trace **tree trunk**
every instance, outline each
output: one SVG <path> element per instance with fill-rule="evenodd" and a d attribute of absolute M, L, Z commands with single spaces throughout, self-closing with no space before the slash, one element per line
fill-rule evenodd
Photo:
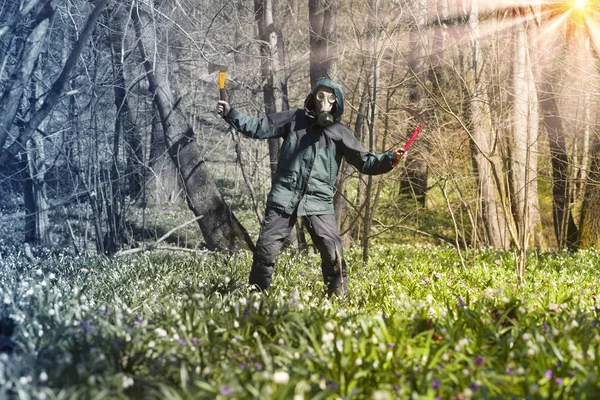
<path fill-rule="evenodd" d="M 18 137 L 10 146 L 3 150 L 2 146 L 4 143 L 1 136 L 5 130 L 0 128 L 0 165 L 5 164 L 12 159 L 32 136 L 41 123 L 55 106 L 63 92 L 65 86 L 69 80 L 71 71 L 75 66 L 96 24 L 97 19 L 99 18 L 108 0 L 96 0 L 95 6 L 88 19 L 84 28 L 81 32 L 78 39 L 65 64 L 60 74 L 49 90 L 41 106 L 32 116 Z"/>
<path fill-rule="evenodd" d="M 207 246 L 211 250 L 229 250 L 248 249 L 253 250 L 254 246 L 248 234 L 224 201 L 216 185 L 209 175 L 195 138 L 195 133 L 178 105 L 180 100 L 177 88 L 170 84 L 168 73 L 162 61 L 158 60 L 153 64 L 146 50 L 158 45 L 150 14 L 154 9 L 142 9 L 138 1 L 132 13 L 139 48 L 144 64 L 150 90 L 154 97 L 154 102 L 160 116 L 169 155 L 176 165 L 184 187 L 188 205 L 196 217 L 200 217 L 199 224 Z"/>
<path fill-rule="evenodd" d="M 310 46 L 310 72 L 311 86 L 314 86 L 319 79 L 324 78 L 335 79 L 337 74 L 337 7 L 336 0 L 309 0 Z"/>
<path fill-rule="evenodd" d="M 24 203 L 26 212 L 25 221 L 25 242 L 28 243 L 41 246 L 47 246 L 51 245 L 50 234 L 49 209 L 47 198 L 47 186 L 45 177 L 46 173 L 44 142 L 40 136 L 35 134 L 35 137 L 27 143 L 27 150 L 25 154 L 25 161 L 22 169 L 24 196 Z"/>
<path fill-rule="evenodd" d="M 148 162 L 148 170 L 145 182 L 145 202 L 149 204 L 158 205 L 171 204 L 180 200 L 181 187 L 176 165 L 173 160 L 169 157 L 165 141 L 165 137 L 158 112 L 153 105 L 150 111 L 151 115 L 150 156 Z"/>
<path fill-rule="evenodd" d="M 513 207 L 513 213 L 518 227 L 522 251 L 526 251 L 529 245 L 542 250 L 545 246 L 545 240 L 543 236 L 539 205 L 537 183 L 538 135 L 539 116 L 537 106 L 537 96 L 533 79 L 531 58 L 528 50 L 529 46 L 528 33 L 526 26 L 522 23 L 517 25 L 515 35 L 515 49 L 513 69 L 513 91 L 514 101 L 512 134 L 510 147 L 511 161 L 511 195 Z"/>
<path fill-rule="evenodd" d="M 493 175 L 493 169 L 499 170 L 500 164 L 496 146 L 497 138 L 492 127 L 492 118 L 486 91 L 486 85 L 489 81 L 489 69 L 481 70 L 484 65 L 478 38 L 479 34 L 479 22 L 477 1 L 473 1 L 469 21 L 473 34 L 473 39 L 470 44 L 472 53 L 470 58 L 472 62 L 466 77 L 467 92 L 470 93 L 470 101 L 465 103 L 466 107 L 465 113 L 468 117 L 468 122 L 470 133 L 471 155 L 474 169 L 477 179 L 477 192 L 478 205 L 483 227 L 484 245 L 501 249 L 508 248 L 509 242 L 508 231 L 506 225 L 506 213 L 499 198 L 502 194 L 502 186 L 498 187 Z M 475 225 L 474 230 L 479 232 L 479 227 Z M 479 243 L 473 243 L 475 247 Z"/>
<path fill-rule="evenodd" d="M 125 145 L 127 165 L 125 172 L 128 184 L 127 193 L 134 200 L 142 195 L 144 159 L 142 141 L 138 130 L 129 107 L 128 92 L 125 81 L 123 61 L 124 54 L 123 49 L 124 38 L 123 29 L 127 22 L 128 9 L 125 4 L 118 3 L 106 14 L 109 25 L 109 37 L 113 67 L 116 114 L 115 133 L 123 138 Z"/>
<path fill-rule="evenodd" d="M 600 183 L 600 136 L 595 132 L 590 159 L 591 157 L 591 164 L 585 187 L 585 194 L 582 209 L 580 228 L 580 234 L 579 247 L 585 249 L 600 249 Z"/>
<path fill-rule="evenodd" d="M 540 108 L 542 116 L 542 121 L 547 133 L 550 147 L 552 171 L 553 218 L 555 238 L 559 249 L 566 247 L 570 249 L 575 249 L 577 245 L 578 230 L 569 207 L 570 202 L 568 169 L 569 161 L 566 147 L 565 134 L 557 102 L 556 95 L 549 77 L 542 75 L 542 82 L 538 82 L 540 97 Z"/>
<path fill-rule="evenodd" d="M 378 135 L 377 123 L 379 114 L 377 104 L 380 69 L 379 55 L 380 49 L 380 44 L 377 24 L 379 20 L 381 8 L 381 0 L 369 0 L 369 9 L 370 7 L 368 41 L 372 52 L 370 62 L 371 68 L 368 79 L 369 104 L 368 133 L 366 146 L 369 151 L 377 151 Z M 369 239 L 373 217 L 376 211 L 375 206 L 377 202 L 375 195 L 375 184 L 375 179 L 372 175 L 368 175 L 365 190 L 365 201 L 362 207 L 363 212 L 362 219 L 363 223 L 362 228 L 363 228 L 361 244 L 363 262 L 368 262 L 369 256 Z"/>
<path fill-rule="evenodd" d="M 421 0 L 414 3 L 418 7 L 415 11 L 415 21 L 409 32 L 412 51 L 410 52 L 409 66 L 412 78 L 410 85 L 410 105 L 420 110 L 424 109 L 428 112 L 426 106 L 425 87 L 428 83 L 427 47 L 426 36 L 422 34 L 422 29 L 425 29 L 427 22 L 427 0 Z M 424 208 L 427 202 L 428 168 L 425 156 L 428 151 L 428 145 L 426 135 L 419 136 L 420 147 L 419 151 L 412 150 L 407 157 L 405 164 L 406 176 L 401 180 L 400 187 L 400 192 L 405 195 L 412 195 L 420 206 Z"/>
<path fill-rule="evenodd" d="M 37 23 L 28 35 L 23 48 L 19 55 L 21 55 L 14 72 L 0 99 L 0 153 L 2 152 L 15 117 L 22 99 L 24 91 L 27 86 L 39 55 L 42 50 L 50 23 L 50 18 L 53 12 L 52 8 L 48 5 L 39 10 L 35 19 Z"/>
<path fill-rule="evenodd" d="M 288 110 L 289 106 L 287 99 L 287 78 L 283 67 L 286 63 L 284 49 L 284 43 L 280 28 L 274 23 L 277 19 L 277 0 L 254 0 L 255 19 L 257 23 L 260 42 L 261 64 L 261 76 L 263 84 L 263 94 L 265 111 L 266 115 L 277 112 Z M 281 139 L 270 139 L 268 142 L 271 177 L 274 178 L 279 158 Z M 294 247 L 298 247 L 298 242 L 305 243 L 302 237 L 298 237 L 298 230 L 296 225 L 290 233 L 286 242 Z"/>

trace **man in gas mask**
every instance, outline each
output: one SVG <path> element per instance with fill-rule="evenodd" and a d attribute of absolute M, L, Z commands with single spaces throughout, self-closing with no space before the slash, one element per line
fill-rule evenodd
<path fill-rule="evenodd" d="M 344 93 L 340 85 L 328 79 L 320 79 L 306 98 L 303 109 L 294 109 L 257 118 L 245 115 L 233 108 L 225 101 L 218 101 L 217 110 L 229 125 L 246 136 L 259 139 L 283 138 L 278 164 L 267 201 L 265 216 L 255 251 L 249 281 L 250 285 L 266 291 L 270 285 L 276 257 L 295 223 L 297 216 L 303 217 L 307 229 L 321 255 L 323 277 L 328 293 L 346 295 L 346 264 L 343 258 L 342 242 L 337 230 L 333 201 L 336 179 L 342 158 L 365 174 L 375 175 L 391 171 L 397 163 L 404 161 L 405 153 L 402 148 L 380 154 L 367 152 L 351 131 L 340 122 L 344 107 Z"/>

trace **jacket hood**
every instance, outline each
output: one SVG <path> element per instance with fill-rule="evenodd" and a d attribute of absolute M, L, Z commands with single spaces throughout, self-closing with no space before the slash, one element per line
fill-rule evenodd
<path fill-rule="evenodd" d="M 314 109 L 313 96 L 315 95 L 317 88 L 322 86 L 327 87 L 333 90 L 336 96 L 336 101 L 333 110 L 334 122 L 340 122 L 344 109 L 344 92 L 342 87 L 337 83 L 329 79 L 323 78 L 318 81 L 313 87 L 307 96 L 305 100 L 304 105 L 305 110 L 308 110 L 310 115 L 316 116 L 316 113 Z"/>

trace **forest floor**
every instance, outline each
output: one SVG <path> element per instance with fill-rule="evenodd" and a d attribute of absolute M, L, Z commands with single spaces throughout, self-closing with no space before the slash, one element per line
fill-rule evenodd
<path fill-rule="evenodd" d="M 83 398 L 256 399 L 418 398 L 431 399 L 502 398 L 599 398 L 600 335 L 599 252 L 530 254 L 524 284 L 517 286 L 513 253 L 489 251 L 462 251 L 465 268 L 453 246 L 373 245 L 370 263 L 362 263 L 359 249 L 348 250 L 349 297 L 326 298 L 317 255 L 310 253 L 283 253 L 277 263 L 272 289 L 268 294 L 251 293 L 245 288 L 252 255 L 246 251 L 230 255 L 199 251 L 194 253 L 154 252 L 112 259 L 76 256 L 47 251 L 36 251 L 34 264 L 16 253 L 3 254 L 0 280 L 0 398 L 77 399 Z"/>

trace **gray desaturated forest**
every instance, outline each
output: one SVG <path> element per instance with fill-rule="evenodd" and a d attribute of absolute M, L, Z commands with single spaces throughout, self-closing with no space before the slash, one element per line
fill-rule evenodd
<path fill-rule="evenodd" d="M 213 64 L 227 66 L 226 92 L 233 106 L 255 116 L 300 106 L 315 80 L 327 76 L 341 83 L 346 91 L 346 112 L 343 119 L 367 148 L 380 152 L 404 143 L 419 123 L 426 125 L 409 153 L 407 164 L 383 177 L 364 177 L 345 165 L 339 177 L 335 212 L 347 245 L 359 245 L 368 259 L 370 240 L 449 242 L 458 247 L 512 249 L 517 256 L 518 274 L 522 279 L 529 249 L 545 250 L 591 248 L 600 246 L 600 163 L 598 50 L 600 46 L 597 3 L 581 1 L 531 2 L 476 0 L 226 0 L 148 0 L 144 1 L 0 0 L 0 257 L 14 251 L 33 257 L 38 248 L 111 256 L 154 248 L 228 250 L 253 249 L 272 172 L 277 162 L 279 142 L 250 141 L 231 131 L 216 113 L 217 77 Z M 292 240 L 292 246 L 305 246 L 301 226 Z"/>

